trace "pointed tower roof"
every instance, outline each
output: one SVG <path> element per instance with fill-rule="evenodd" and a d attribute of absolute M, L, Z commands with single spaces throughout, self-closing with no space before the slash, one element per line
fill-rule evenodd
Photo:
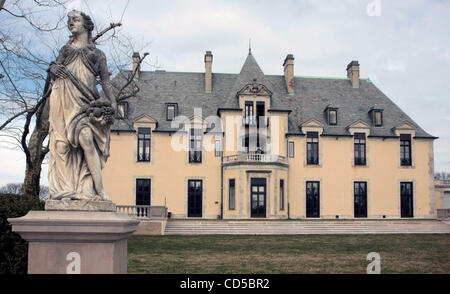
<path fill-rule="evenodd" d="M 265 76 L 263 72 L 256 61 L 250 49 L 248 55 L 243 65 L 239 74 L 236 79 L 234 84 L 231 90 L 229 98 L 225 105 L 228 108 L 232 108 L 237 106 L 236 95 L 239 91 L 247 85 L 254 83 L 255 78 L 257 83 L 262 84 L 267 83 Z"/>

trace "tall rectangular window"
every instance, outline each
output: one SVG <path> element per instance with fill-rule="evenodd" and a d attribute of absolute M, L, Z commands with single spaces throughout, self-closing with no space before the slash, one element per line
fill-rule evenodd
<path fill-rule="evenodd" d="M 282 212 L 285 208 L 285 196 L 284 185 L 284 181 L 282 178 L 280 181 L 280 210 L 282 210 Z"/>
<path fill-rule="evenodd" d="M 382 126 L 383 125 L 383 121 L 382 112 L 381 110 L 375 110 L 374 113 L 374 125 L 378 127 Z"/>
<path fill-rule="evenodd" d="M 189 158 L 189 162 L 192 163 L 198 163 L 202 162 L 202 133 L 201 135 L 202 130 L 200 129 L 190 129 L 190 143 Z"/>
<path fill-rule="evenodd" d="M 318 132 L 307 132 L 307 164 L 315 165 L 319 164 L 319 158 L 318 137 Z"/>
<path fill-rule="evenodd" d="M 219 140 L 215 140 L 215 157 L 220 157 L 221 155 L 221 141 Z"/>
<path fill-rule="evenodd" d="M 307 182 L 306 185 L 306 217 L 311 217 L 316 218 L 320 217 L 320 182 Z"/>
<path fill-rule="evenodd" d="M 294 158 L 294 142 L 289 142 L 288 145 L 288 150 L 289 158 Z"/>
<path fill-rule="evenodd" d="M 413 193 L 413 183 L 411 182 L 401 182 L 401 217 L 404 218 L 410 218 L 414 217 Z"/>
<path fill-rule="evenodd" d="M 367 183 L 365 182 L 354 182 L 354 217 L 357 218 L 363 218 L 367 217 Z"/>
<path fill-rule="evenodd" d="M 229 210 L 235 210 L 235 179 L 229 179 Z"/>
<path fill-rule="evenodd" d="M 329 115 L 328 119 L 329 125 L 337 125 L 337 110 L 336 110 L 332 109 L 334 110 L 329 110 L 328 116 Z"/>
<path fill-rule="evenodd" d="M 410 166 L 412 165 L 411 154 L 411 135 L 409 134 L 401 134 L 400 137 L 400 150 L 401 166 Z"/>
<path fill-rule="evenodd" d="M 254 124 L 255 119 L 254 108 L 254 103 L 251 101 L 246 101 L 245 104 L 245 116 L 244 121 L 245 119 L 245 125 Z"/>
<path fill-rule="evenodd" d="M 117 109 L 116 118 L 119 119 L 125 119 L 127 118 L 128 108 L 128 103 L 126 102 L 121 102 L 117 104 Z"/>
<path fill-rule="evenodd" d="M 149 206 L 151 197 L 150 191 L 151 191 L 150 187 L 151 187 L 150 179 L 136 179 L 136 202 L 135 202 L 137 206 Z"/>
<path fill-rule="evenodd" d="M 175 104 L 167 104 L 166 114 L 166 118 L 168 121 L 172 121 L 175 117 L 177 114 L 177 105 Z"/>
<path fill-rule="evenodd" d="M 354 155 L 355 165 L 366 165 L 366 140 L 365 133 L 355 133 L 354 136 Z"/>
<path fill-rule="evenodd" d="M 150 143 L 151 129 L 149 128 L 138 128 L 138 161 L 143 162 L 149 162 L 150 160 Z"/>

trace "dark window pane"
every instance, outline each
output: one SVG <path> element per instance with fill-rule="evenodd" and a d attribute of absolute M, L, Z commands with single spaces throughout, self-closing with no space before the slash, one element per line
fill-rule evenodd
<path fill-rule="evenodd" d="M 234 179 L 230 179 L 229 182 L 229 210 L 235 210 L 235 181 Z"/>
<path fill-rule="evenodd" d="M 151 131 L 150 128 L 139 128 L 138 131 L 138 161 L 150 161 L 150 135 Z"/>
<path fill-rule="evenodd" d="M 150 198 L 151 200 L 150 193 L 150 179 L 137 179 L 136 182 L 136 205 L 143 205 L 147 206 L 150 205 Z"/>

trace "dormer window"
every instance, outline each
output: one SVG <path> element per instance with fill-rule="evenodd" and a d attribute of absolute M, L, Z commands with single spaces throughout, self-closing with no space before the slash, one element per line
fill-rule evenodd
<path fill-rule="evenodd" d="M 328 120 L 330 125 L 337 125 L 337 110 L 329 110 Z"/>
<path fill-rule="evenodd" d="M 374 125 L 378 127 L 378 126 L 382 126 L 383 124 L 382 111 L 374 111 Z"/>
<path fill-rule="evenodd" d="M 166 107 L 166 117 L 167 121 L 172 121 L 177 115 L 177 104 L 167 104 Z"/>
<path fill-rule="evenodd" d="M 325 110 L 325 112 L 328 124 L 332 126 L 338 125 L 337 124 L 338 120 L 337 116 L 337 112 L 338 108 L 331 107 L 331 105 L 329 105 Z"/>
<path fill-rule="evenodd" d="M 121 102 L 117 104 L 117 109 L 116 118 L 119 119 L 126 119 L 127 117 L 128 107 L 128 103 L 126 102 Z"/>
<path fill-rule="evenodd" d="M 373 108 L 369 111 L 369 115 L 370 115 L 372 120 L 372 124 L 376 127 L 382 127 L 383 125 L 383 109 L 380 109 L 372 107 Z"/>

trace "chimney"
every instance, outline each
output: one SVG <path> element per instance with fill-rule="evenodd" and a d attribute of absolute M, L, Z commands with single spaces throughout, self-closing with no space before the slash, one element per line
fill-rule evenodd
<path fill-rule="evenodd" d="M 347 77 L 350 79 L 353 86 L 353 88 L 359 88 L 360 84 L 360 65 L 358 61 L 353 61 L 349 63 L 347 67 Z"/>
<path fill-rule="evenodd" d="M 138 52 L 134 52 L 132 56 L 133 65 L 132 66 L 132 73 L 136 72 L 134 77 L 135 79 L 139 79 L 140 73 L 140 54 Z"/>
<path fill-rule="evenodd" d="M 212 51 L 206 51 L 205 58 L 204 57 L 205 65 L 205 93 L 211 93 L 212 91 L 212 68 L 213 56 L 211 52 Z"/>
<path fill-rule="evenodd" d="M 283 64 L 284 68 L 284 73 L 286 84 L 287 90 L 290 96 L 294 95 L 294 91 L 295 87 L 294 82 L 294 57 L 292 54 L 288 54 Z"/>

